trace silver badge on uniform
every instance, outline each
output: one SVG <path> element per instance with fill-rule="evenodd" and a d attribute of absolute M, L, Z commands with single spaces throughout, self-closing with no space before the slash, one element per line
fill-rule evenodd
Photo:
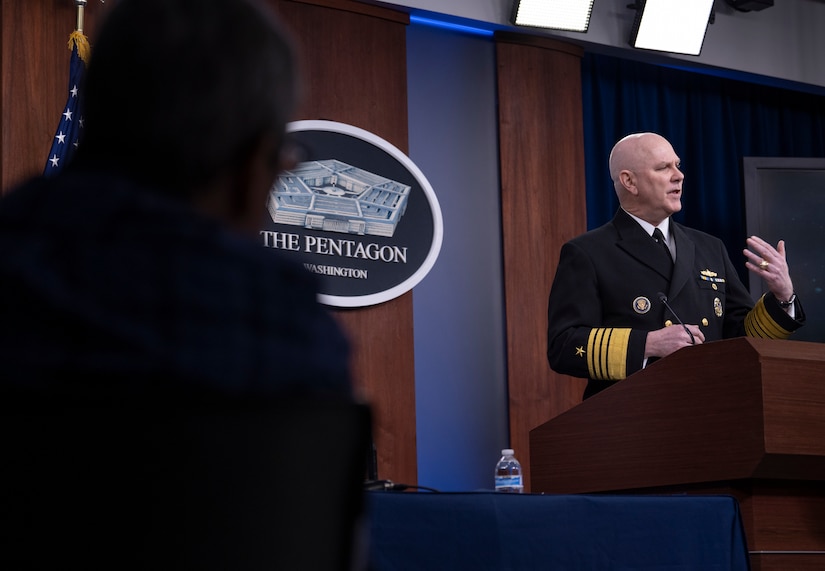
<path fill-rule="evenodd" d="M 640 314 L 644 314 L 648 312 L 651 307 L 651 303 L 648 298 L 643 296 L 639 296 L 633 300 L 633 310 Z"/>

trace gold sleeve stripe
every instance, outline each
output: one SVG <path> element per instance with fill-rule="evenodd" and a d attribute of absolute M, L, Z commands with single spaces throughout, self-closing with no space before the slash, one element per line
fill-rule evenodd
<path fill-rule="evenodd" d="M 588 341 L 588 348 L 587 352 L 588 358 L 588 368 L 589 376 L 594 379 L 607 379 L 606 364 L 604 357 L 607 353 L 598 349 L 604 346 L 604 339 L 606 336 L 606 330 L 602 328 L 595 328 L 591 330 Z"/>
<path fill-rule="evenodd" d="M 753 309 L 747 315 L 745 319 L 745 331 L 747 336 L 774 339 L 786 339 L 790 336 L 792 332 L 787 330 L 782 327 L 774 320 L 770 316 L 764 303 L 764 294 L 757 302 Z"/>
<path fill-rule="evenodd" d="M 587 355 L 589 375 L 592 379 L 605 380 L 619 380 L 626 378 L 626 367 L 627 353 L 631 330 L 630 328 L 593 328 L 589 334 Z"/>

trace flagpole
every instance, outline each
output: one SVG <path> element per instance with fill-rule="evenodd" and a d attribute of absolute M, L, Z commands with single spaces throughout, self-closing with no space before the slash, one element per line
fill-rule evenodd
<path fill-rule="evenodd" d="M 77 26 L 76 28 L 78 32 L 83 33 L 84 21 L 84 9 L 87 3 L 87 0 L 74 0 L 77 8 Z"/>

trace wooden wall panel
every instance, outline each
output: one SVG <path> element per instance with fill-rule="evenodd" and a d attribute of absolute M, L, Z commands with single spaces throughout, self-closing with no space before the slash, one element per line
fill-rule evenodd
<path fill-rule="evenodd" d="M 498 79 L 504 281 L 506 314 L 510 440 L 525 471 L 529 490 L 529 431 L 580 402 L 585 381 L 556 374 L 550 370 L 546 356 L 547 300 L 562 243 L 586 230 L 585 178 L 580 71 L 581 50 L 577 47 L 552 40 L 524 35 L 497 34 L 496 41 Z"/>
<path fill-rule="evenodd" d="M 376 134 L 406 153 L 408 148 L 406 68 L 406 14 L 349 0 L 276 0 L 276 6 L 295 36 L 301 52 L 306 90 L 303 105 L 296 119 L 326 119 L 351 124 Z M 334 310 L 334 314 L 348 331 L 355 348 L 353 367 L 358 386 L 373 407 L 376 417 L 374 429 L 378 458 L 379 477 L 407 484 L 416 484 L 417 478 L 412 293 L 408 292 L 396 299 L 366 308 Z"/>
<path fill-rule="evenodd" d="M 0 122 L 2 130 L 0 137 L 0 190 L 5 193 L 12 186 L 33 175 L 41 173 L 46 165 L 47 157 L 67 96 L 71 52 L 68 48 L 68 40 L 77 23 L 77 11 L 72 0 L 40 0 L 33 2 L 14 0 L 3 0 L 0 4 L 0 27 L 2 31 L 2 58 L 0 62 Z M 90 2 L 85 11 L 84 31 L 89 35 L 105 6 Z"/>

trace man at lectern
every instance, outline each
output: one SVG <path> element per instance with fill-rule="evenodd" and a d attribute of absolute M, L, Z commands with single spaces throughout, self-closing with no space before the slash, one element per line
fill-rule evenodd
<path fill-rule="evenodd" d="M 608 165 L 621 208 L 609 223 L 572 239 L 563 246 L 548 303 L 548 360 L 554 372 L 588 379 L 584 399 L 639 370 L 655 359 L 664 357 L 687 345 L 740 336 L 786 339 L 805 322 L 804 310 L 796 296 L 787 264 L 784 241 L 779 241 L 776 247 L 755 236 L 747 238 L 746 267 L 763 279 L 769 291 L 754 303 L 733 265 L 721 240 L 673 221 L 670 216 L 681 210 L 683 176 L 679 158 L 666 138 L 654 133 L 637 133 L 624 137 L 613 147 Z"/>

